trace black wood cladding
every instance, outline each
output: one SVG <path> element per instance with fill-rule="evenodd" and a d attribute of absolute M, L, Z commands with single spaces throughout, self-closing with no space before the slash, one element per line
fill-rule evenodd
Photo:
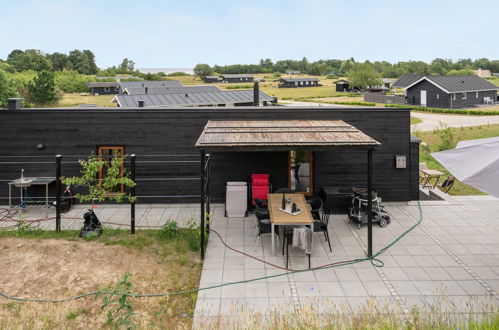
<path fill-rule="evenodd" d="M 137 195 L 168 196 L 180 196 L 176 198 L 140 198 L 138 202 L 197 202 L 196 198 L 188 198 L 181 195 L 199 195 L 199 151 L 194 147 L 195 143 L 208 120 L 268 120 L 276 119 L 325 120 L 344 120 L 383 144 L 374 151 L 373 184 L 384 200 L 406 201 L 417 195 L 411 181 L 411 167 L 415 162 L 408 162 L 408 169 L 395 169 L 394 155 L 405 155 L 410 160 L 410 112 L 404 109 L 384 109 L 313 107 L 308 108 L 294 107 L 227 108 L 101 109 L 25 109 L 16 111 L 0 110 L 0 156 L 24 156 L 20 158 L 0 158 L 0 162 L 11 161 L 44 161 L 55 162 L 55 157 L 43 158 L 28 158 L 27 156 L 48 156 L 63 155 L 63 175 L 68 176 L 79 174 L 79 166 L 75 163 L 82 156 L 95 152 L 98 145 L 125 146 L 126 154 L 137 154 Z M 274 189 L 287 185 L 287 152 L 239 152 L 235 153 L 214 153 L 211 166 L 211 189 L 213 202 L 224 201 L 226 181 L 245 181 L 250 173 L 271 173 Z M 367 182 L 367 152 L 324 151 L 314 153 L 314 189 L 317 194 L 323 186 L 365 186 Z M 8 194 L 7 181 L 19 177 L 21 168 L 25 169 L 26 176 L 54 176 L 55 164 L 0 164 L 0 197 L 4 203 Z M 177 157 L 146 157 L 142 155 L 167 155 L 177 155 Z M 162 162 L 150 163 L 156 161 L 194 161 L 181 163 Z M 35 147 L 39 144 L 45 145 L 41 151 Z"/>

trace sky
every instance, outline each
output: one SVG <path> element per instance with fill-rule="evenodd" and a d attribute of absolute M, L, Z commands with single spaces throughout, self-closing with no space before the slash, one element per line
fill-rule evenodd
<path fill-rule="evenodd" d="M 250 1 L 228 0 L 137 0 L 133 1 L 125 0 L 0 0 L 0 59 L 5 59 L 12 49 L 39 49 L 45 52 L 68 52 L 73 49 L 90 49 L 95 53 L 98 66 L 102 68 L 119 64 L 124 57 L 134 60 L 137 68 L 190 68 L 198 63 L 219 64 L 257 63 L 261 58 L 269 58 L 275 61 L 285 59 L 300 59 L 305 56 L 310 61 L 333 58 L 344 59 L 352 57 L 357 61 L 372 60 L 386 60 L 392 62 L 411 60 L 430 61 L 435 58 L 480 58 L 499 59 L 499 20 L 495 18 L 499 8 L 499 0 L 414 0 L 410 1 L 326 0 L 254 0 Z"/>

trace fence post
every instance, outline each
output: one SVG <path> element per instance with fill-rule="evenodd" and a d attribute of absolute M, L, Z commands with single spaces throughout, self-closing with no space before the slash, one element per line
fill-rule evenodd
<path fill-rule="evenodd" d="M 372 148 L 368 150 L 367 161 L 367 167 L 368 171 L 367 176 L 367 188 L 368 192 L 367 196 L 368 200 L 367 204 L 368 216 L 368 254 L 367 252 L 368 257 L 372 257 L 373 252 L 372 229 L 372 216 L 373 218 L 372 209 L 372 198 L 373 194 L 372 179 L 372 168 L 373 158 L 372 156 L 373 150 Z"/>
<path fill-rule="evenodd" d="M 207 157 L 206 172 L 206 184 L 205 182 L 206 188 L 206 212 L 209 216 L 211 214 L 210 195 L 210 169 L 211 157 L 209 153 L 205 156 Z M 207 229 L 209 230 L 209 227 L 211 218 L 208 218 L 209 221 L 207 225 Z"/>
<path fill-rule="evenodd" d="M 200 151 L 201 156 L 201 160 L 200 187 L 200 231 L 201 229 L 200 236 L 200 254 L 202 260 L 204 260 L 204 256 L 205 226 L 205 191 L 204 187 L 205 183 L 205 167 L 206 155 L 204 149 Z"/>
<path fill-rule="evenodd" d="M 60 155 L 56 155 L 56 190 L 55 194 L 56 210 L 56 232 L 60 232 L 61 230 L 61 179 L 60 181 L 61 175 L 61 162 L 62 156 Z"/>
<path fill-rule="evenodd" d="M 135 234 L 135 201 L 134 201 L 132 202 L 131 203 L 131 234 Z M 130 167 L 131 171 L 130 176 L 131 174 L 131 181 L 132 179 L 135 183 L 135 167 L 136 155 L 132 154 L 130 160 L 131 158 L 131 162 Z M 135 198 L 136 193 L 135 190 L 135 186 L 134 186 L 132 187 L 131 188 L 131 196 Z"/>

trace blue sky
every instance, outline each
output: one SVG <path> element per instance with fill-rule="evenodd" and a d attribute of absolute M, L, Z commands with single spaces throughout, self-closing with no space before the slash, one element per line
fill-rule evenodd
<path fill-rule="evenodd" d="M 0 58 L 5 59 L 11 50 L 33 48 L 49 52 L 67 52 L 73 49 L 89 49 L 95 52 L 99 68 L 119 64 L 122 58 L 127 57 L 135 61 L 137 67 L 191 67 L 198 63 L 219 64 L 256 63 L 260 58 L 283 59 L 301 59 L 304 55 L 310 60 L 325 58 L 384 60 L 393 62 L 413 59 L 428 61 L 436 57 L 456 59 L 485 57 L 492 59 L 499 59 L 499 21 L 496 17 L 499 10 L 499 0 L 452 1 L 442 0 L 385 1 L 267 0 L 238 1 L 222 0 L 203 1 L 179 0 L 145 0 L 141 1 L 89 0 L 82 1 L 44 0 L 0 0 L 2 16 L 0 20 Z"/>

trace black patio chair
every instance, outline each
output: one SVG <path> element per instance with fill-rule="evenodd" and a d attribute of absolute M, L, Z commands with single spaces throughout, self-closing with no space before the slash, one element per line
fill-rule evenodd
<path fill-rule="evenodd" d="M 287 188 L 280 188 L 275 191 L 276 194 L 288 194 L 295 193 L 295 190 L 294 190 Z"/>
<path fill-rule="evenodd" d="M 255 214 L 257 221 L 256 238 L 255 249 L 262 234 L 271 233 L 271 225 L 269 217 L 269 213 L 268 210 L 264 210 L 257 208 L 255 210 Z"/>
<path fill-rule="evenodd" d="M 260 209 L 264 210 L 268 209 L 268 200 L 264 199 L 261 199 L 255 198 L 255 206 Z"/>
<path fill-rule="evenodd" d="M 321 217 L 320 220 L 315 220 L 314 223 L 314 232 L 323 232 L 326 240 L 328 243 L 330 250 L 331 253 L 332 251 L 329 235 L 328 232 L 328 225 L 330 217 L 330 213 L 328 212 L 323 212 Z"/>
<path fill-rule="evenodd" d="M 323 211 L 323 204 L 322 199 L 318 197 L 315 197 L 311 199 L 306 202 L 310 205 L 312 215 L 315 221 L 316 220 L 321 220 L 321 214 Z"/>
<path fill-rule="evenodd" d="M 285 257 L 285 267 L 287 270 L 289 263 L 289 245 L 291 245 L 293 240 L 293 231 L 294 227 L 288 227 L 284 226 L 283 229 L 283 243 L 282 252 Z M 311 266 L 311 255 L 307 253 L 308 259 L 308 267 L 310 270 Z"/>

